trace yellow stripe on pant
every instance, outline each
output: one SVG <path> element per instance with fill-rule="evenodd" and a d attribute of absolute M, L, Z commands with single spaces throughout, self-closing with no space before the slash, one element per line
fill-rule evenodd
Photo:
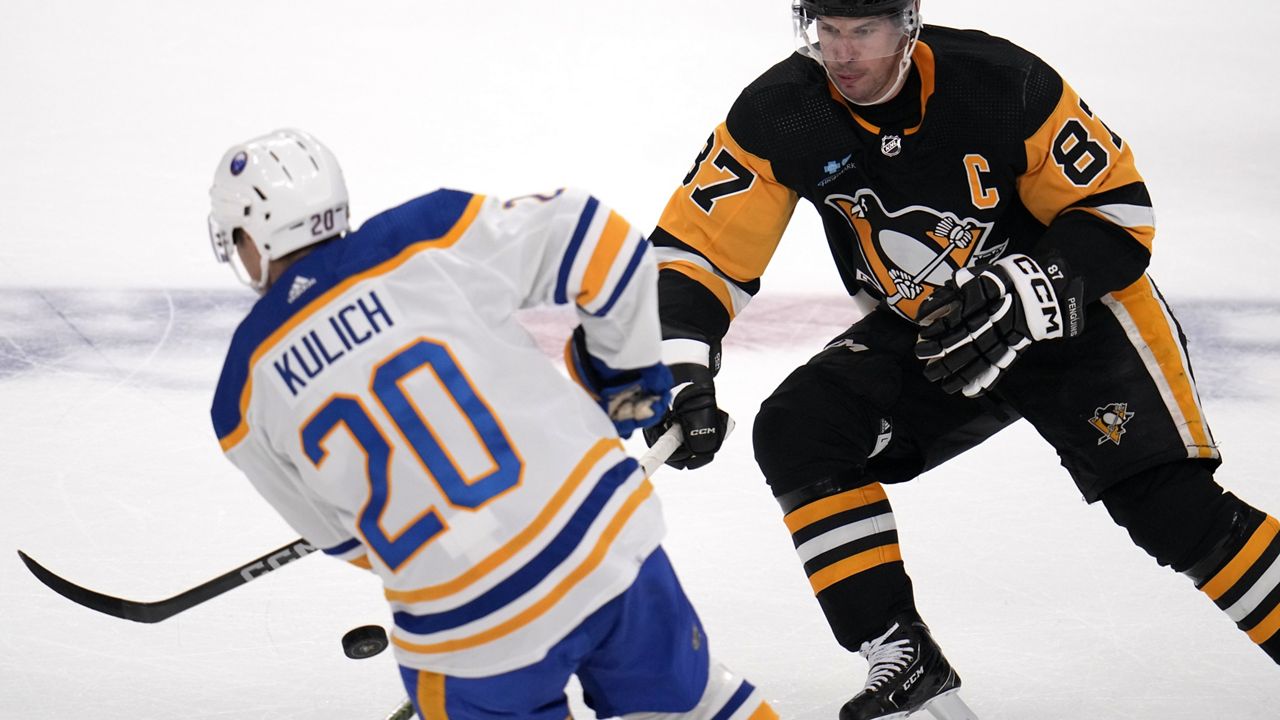
<path fill-rule="evenodd" d="M 1191 370 L 1179 337 L 1177 326 L 1149 278 L 1145 276 L 1130 286 L 1104 297 L 1101 301 L 1114 313 L 1141 357 L 1187 447 L 1189 458 L 1218 459 L 1219 453 L 1203 414 Z"/>

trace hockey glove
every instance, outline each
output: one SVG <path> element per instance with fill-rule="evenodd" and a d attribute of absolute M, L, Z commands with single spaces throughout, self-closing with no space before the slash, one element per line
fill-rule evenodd
<path fill-rule="evenodd" d="M 919 309 L 922 328 L 914 351 L 917 357 L 926 361 L 924 375 L 950 393 L 961 391 L 966 397 L 976 397 L 991 389 L 1026 348 L 1033 342 L 1079 335 L 1083 326 L 1082 281 L 1068 278 L 1063 263 L 1056 261 L 1043 268 L 1029 256 L 1014 254 L 989 265 L 958 270 L 953 279 L 933 293 Z"/>
<path fill-rule="evenodd" d="M 678 469 L 697 469 L 710 463 L 726 437 L 729 415 L 717 407 L 712 371 L 706 366 L 682 363 L 672 368 L 679 389 L 667 414 L 660 423 L 646 429 L 643 436 L 650 447 L 675 423 L 681 424 L 684 439 L 682 445 L 667 459 L 666 464 Z"/>
<path fill-rule="evenodd" d="M 628 439 L 634 430 L 657 424 L 671 399 L 672 376 L 668 368 L 660 362 L 643 368 L 616 370 L 589 354 L 587 349 L 585 331 L 578 325 L 569 341 L 566 351 L 566 365 L 575 381 L 584 387 L 606 413 L 621 437 Z"/>

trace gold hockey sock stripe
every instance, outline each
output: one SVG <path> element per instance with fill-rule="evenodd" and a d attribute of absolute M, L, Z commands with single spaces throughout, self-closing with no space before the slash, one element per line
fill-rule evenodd
<path fill-rule="evenodd" d="M 902 559 L 899 545 L 895 543 L 870 549 L 834 563 L 810 575 L 809 579 L 815 595 L 837 583 L 878 566 L 893 562 L 900 562 Z"/>
<path fill-rule="evenodd" d="M 1248 631 L 1248 637 L 1257 644 L 1261 644 L 1266 642 L 1276 635 L 1280 628 L 1280 605 L 1277 605 L 1265 619 L 1253 628 Z"/>
<path fill-rule="evenodd" d="M 1202 591 L 1212 600 L 1217 601 L 1234 586 L 1253 566 L 1280 533 L 1280 522 L 1273 517 L 1268 516 L 1233 559 L 1208 582 L 1202 587 Z"/>
<path fill-rule="evenodd" d="M 841 512 L 852 510 L 877 502 L 887 501 L 887 496 L 881 484 L 873 483 L 862 487 L 827 497 L 801 507 L 784 516 L 784 523 L 792 534 L 813 523 Z"/>

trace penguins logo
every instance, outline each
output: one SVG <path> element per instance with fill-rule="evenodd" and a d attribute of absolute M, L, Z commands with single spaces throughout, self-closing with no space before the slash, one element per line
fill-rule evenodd
<path fill-rule="evenodd" d="M 1099 439 L 1097 444 L 1101 445 L 1109 440 L 1115 445 L 1119 445 L 1122 437 L 1127 431 L 1125 425 L 1137 414 L 1127 410 L 1127 403 L 1111 403 L 1105 407 L 1096 409 L 1094 417 L 1090 419 L 1089 423 L 1102 433 L 1103 437 Z"/>
<path fill-rule="evenodd" d="M 864 189 L 853 195 L 830 195 L 824 202 L 839 211 L 854 231 L 857 247 L 872 278 L 860 271 L 859 279 L 874 286 L 882 293 L 890 307 L 908 319 L 914 319 L 920 306 L 935 288 L 945 283 L 960 268 L 993 260 L 1004 251 L 1007 241 L 989 247 L 992 224 L 921 206 L 912 206 L 897 212 L 888 212 L 872 190 Z"/>

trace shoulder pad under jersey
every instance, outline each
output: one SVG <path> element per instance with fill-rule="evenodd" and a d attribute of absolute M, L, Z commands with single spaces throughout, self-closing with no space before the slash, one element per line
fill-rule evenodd
<path fill-rule="evenodd" d="M 972 122 L 984 124 L 987 134 L 1019 141 L 1034 133 L 1052 113 L 1062 94 L 1063 82 L 1057 72 L 1037 56 L 1007 40 L 976 30 L 964 30 L 926 25 L 920 38 L 933 52 L 937 75 L 936 83 L 939 109 L 949 114 L 970 115 Z"/>
<path fill-rule="evenodd" d="M 825 72 L 817 62 L 798 53 L 794 53 L 783 61 L 775 65 L 746 87 L 732 106 L 726 120 L 727 130 L 743 149 L 759 157 L 774 162 L 811 153 L 828 154 L 833 147 L 836 151 L 848 145 L 848 138 L 831 137 L 831 133 L 848 124 L 848 112 L 831 97 Z"/>

